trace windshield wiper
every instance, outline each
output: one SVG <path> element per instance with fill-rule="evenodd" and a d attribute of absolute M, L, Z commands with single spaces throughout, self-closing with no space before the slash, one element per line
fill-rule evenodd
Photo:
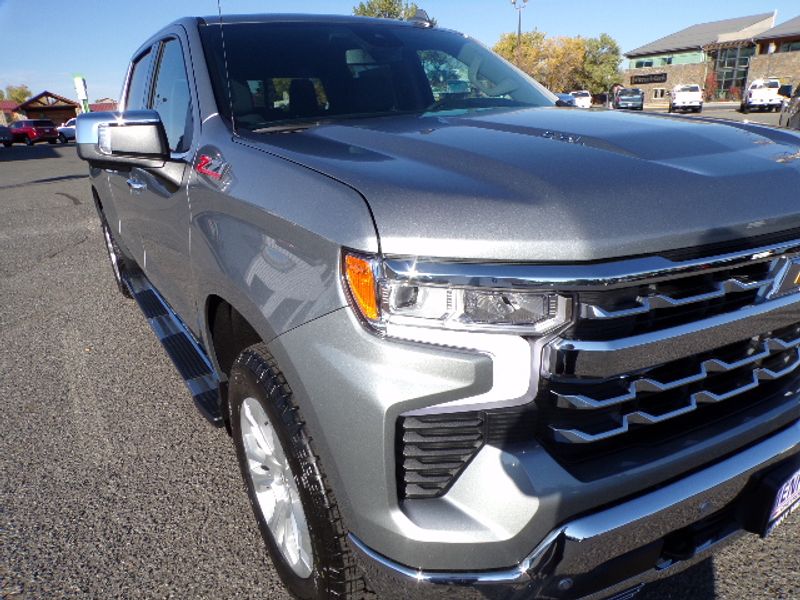
<path fill-rule="evenodd" d="M 324 124 L 324 121 L 318 120 L 309 121 L 305 120 L 297 121 L 281 122 L 251 130 L 254 133 L 287 133 L 306 130 Z"/>
<path fill-rule="evenodd" d="M 409 115 L 419 115 L 426 112 L 420 109 L 412 110 L 395 110 L 329 115 L 322 118 L 314 118 L 286 121 L 279 121 L 250 130 L 254 133 L 289 133 L 297 131 L 302 131 L 311 128 L 324 125 L 334 125 L 342 122 L 364 120 L 375 118 L 389 117 Z"/>

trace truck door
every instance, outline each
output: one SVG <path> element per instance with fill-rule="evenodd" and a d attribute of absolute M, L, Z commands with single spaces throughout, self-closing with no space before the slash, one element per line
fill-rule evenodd
<path fill-rule="evenodd" d="M 189 259 L 189 236 L 190 210 L 187 193 L 186 180 L 190 172 L 191 152 L 194 124 L 191 94 L 183 44 L 178 35 L 164 38 L 154 46 L 155 64 L 150 92 L 147 96 L 146 107 L 157 111 L 163 123 L 171 153 L 171 159 L 163 169 L 145 169 L 132 168 L 127 183 L 132 190 L 133 226 L 142 244 L 142 261 L 140 265 L 150 280 L 175 310 L 182 315 L 191 314 L 191 271 Z"/>
<path fill-rule="evenodd" d="M 143 262 L 143 253 L 141 241 L 133 223 L 139 197 L 138 190 L 132 188 L 129 182 L 131 174 L 131 169 L 107 169 L 109 188 L 111 192 L 111 205 L 103 204 L 104 214 L 116 239 L 133 259 L 141 266 Z M 148 48 L 133 60 L 130 67 L 123 97 L 123 110 L 140 110 L 144 108 L 146 100 L 145 94 L 148 89 L 152 66 L 152 49 Z"/>

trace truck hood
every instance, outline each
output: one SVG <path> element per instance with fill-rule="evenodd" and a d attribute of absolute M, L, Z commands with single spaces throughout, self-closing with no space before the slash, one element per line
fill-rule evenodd
<path fill-rule="evenodd" d="M 737 123 L 598 111 L 547 108 L 438 112 L 412 116 L 377 118 L 319 126 L 296 133 L 255 135 L 252 139 L 263 149 L 335 178 L 363 193 L 374 216 L 382 251 L 387 254 L 483 260 L 532 261 L 584 261 L 653 253 L 772 233 L 800 226 L 800 136 L 785 131 Z"/>

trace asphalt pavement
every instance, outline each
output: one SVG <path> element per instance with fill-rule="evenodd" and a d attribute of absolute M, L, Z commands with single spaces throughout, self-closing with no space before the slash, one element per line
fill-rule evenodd
<path fill-rule="evenodd" d="M 0 421 L 0 599 L 71 598 L 241 598 L 288 599 L 265 552 L 240 479 L 231 442 L 223 430 L 214 429 L 196 412 L 189 394 L 134 303 L 123 298 L 115 287 L 89 191 L 86 166 L 76 158 L 74 145 L 0 148 L 0 395 L 5 401 Z M 645 600 L 800 599 L 800 515 L 794 515 L 766 542 L 751 535 L 687 572 L 650 587 L 641 597 Z"/>

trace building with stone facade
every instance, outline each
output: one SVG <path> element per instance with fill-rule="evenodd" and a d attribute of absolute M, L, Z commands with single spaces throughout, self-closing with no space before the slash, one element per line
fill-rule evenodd
<path fill-rule="evenodd" d="M 624 76 L 624 85 L 644 89 L 647 105 L 665 105 L 669 102 L 667 92 L 676 85 L 696 83 L 704 87 L 710 96 L 712 91 L 707 87 L 712 81 L 716 89 L 715 99 L 738 100 L 751 81 L 770 76 L 780 79 L 782 84 L 790 84 L 796 89 L 800 82 L 800 15 L 776 26 L 777 13 L 773 12 L 695 25 L 640 47 L 625 54 L 630 61 Z"/>
<path fill-rule="evenodd" d="M 765 77 L 774 77 L 780 79 L 783 84 L 792 84 L 795 90 L 800 83 L 800 15 L 755 37 L 756 47 L 756 54 L 750 59 L 749 76 L 749 81 Z"/>

